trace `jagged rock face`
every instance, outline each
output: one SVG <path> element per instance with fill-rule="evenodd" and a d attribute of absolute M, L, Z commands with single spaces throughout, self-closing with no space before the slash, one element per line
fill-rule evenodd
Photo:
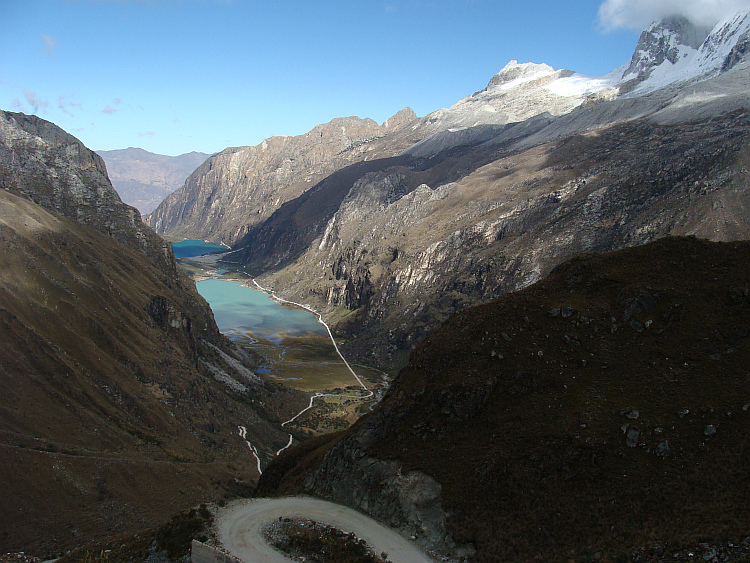
<path fill-rule="evenodd" d="M 109 181 L 103 159 L 87 148 L 77 139 L 56 126 L 35 116 L 0 111 L 0 187 L 28 198 L 45 208 L 61 214 L 85 225 L 90 226 L 143 253 L 161 266 L 167 275 L 177 276 L 171 247 L 142 222 L 139 212 L 122 202 Z"/>
<path fill-rule="evenodd" d="M 750 11 L 741 11 L 719 23 L 711 30 L 698 28 L 683 17 L 671 17 L 653 24 L 643 32 L 629 66 L 623 73 L 619 86 L 619 92 L 623 95 L 635 90 L 641 94 L 672 85 L 700 81 L 731 69 L 745 59 L 747 35 L 750 31 Z"/>
<path fill-rule="evenodd" d="M 148 218 L 149 224 L 159 233 L 205 239 L 232 244 L 246 234 L 250 228 L 266 219 L 285 202 L 299 196 L 328 175 L 353 162 L 387 156 L 406 147 L 391 138 L 392 145 L 385 147 L 382 138 L 402 129 L 417 117 L 407 107 L 380 126 L 372 120 L 352 117 L 335 119 L 329 123 L 317 126 L 306 134 L 294 137 L 272 137 L 253 147 L 230 148 L 210 158 L 189 177 L 184 187 L 169 196 Z"/>
<path fill-rule="evenodd" d="M 745 536 L 750 497 L 744 469 L 750 461 L 750 407 L 747 391 L 750 351 L 750 246 L 747 242 L 715 243 L 693 238 L 668 238 L 611 253 L 582 255 L 556 268 L 545 280 L 496 301 L 459 312 L 418 347 L 377 408 L 344 434 L 315 449 L 298 449 L 269 467 L 261 484 L 265 493 L 306 491 L 336 499 L 407 528 L 443 555 L 456 556 L 450 541 L 475 546 L 475 561 L 564 561 L 589 559 L 595 549 L 603 560 L 615 560 L 635 549 L 736 541 Z M 383 507 L 376 494 L 381 490 L 390 503 Z M 447 523 L 448 537 L 439 533 Z"/>
<path fill-rule="evenodd" d="M 137 148 L 128 149 L 105 151 L 97 151 L 106 163 L 108 175 L 116 191 L 124 202 L 135 207 L 144 215 L 150 213 L 171 193 L 182 186 L 189 175 L 211 155 L 193 152 L 174 157 L 156 154 Z"/>
<path fill-rule="evenodd" d="M 727 71 L 744 61 L 748 60 L 750 57 L 750 31 L 749 31 L 742 34 L 735 45 L 725 59 L 722 65 L 722 71 Z"/>
<path fill-rule="evenodd" d="M 685 18 L 681 16 L 674 16 L 665 19 L 658 23 L 653 24 L 643 31 L 640 37 L 634 54 L 627 69 L 622 76 L 633 74 L 645 79 L 652 72 L 653 68 L 661 65 L 665 60 L 675 64 L 681 56 L 681 47 L 699 48 L 708 34 L 707 30 L 703 30 L 698 28 Z"/>
<path fill-rule="evenodd" d="M 744 113 L 705 123 L 660 127 L 644 120 L 578 135 L 516 153 L 511 146 L 500 146 L 434 162 L 434 169 L 412 162 L 364 174 L 357 180 L 333 216 L 297 260 L 263 279 L 278 291 L 326 311 L 330 320 L 349 338 L 348 350 L 364 361 L 392 367 L 403 364 L 411 347 L 441 324 L 453 310 L 491 299 L 534 283 L 567 257 L 589 250 L 607 250 L 645 242 L 667 234 L 692 234 L 716 240 L 735 240 L 750 237 L 750 221 L 740 210 L 748 205 L 750 179 L 746 167 L 750 118 Z M 454 181 L 430 186 L 431 175 L 444 180 L 453 172 L 459 177 Z M 281 254 L 287 246 L 270 244 L 266 252 Z"/>
<path fill-rule="evenodd" d="M 721 68 L 722 72 L 729 70 L 741 63 L 750 59 L 750 10 L 735 16 L 717 27 L 713 41 L 707 41 L 705 47 L 707 51 L 715 52 L 717 51 L 722 55 L 726 50 L 721 47 L 727 45 L 731 46 L 731 50 L 724 58 Z"/>
<path fill-rule="evenodd" d="M 441 504 L 442 487 L 437 481 L 422 471 L 405 471 L 403 465 L 397 461 L 376 459 L 367 455 L 363 442 L 374 443 L 372 432 L 377 432 L 375 425 L 370 424 L 353 439 L 338 442 L 324 458 L 315 471 L 308 474 L 303 482 L 305 492 L 360 510 L 398 530 L 404 535 L 415 538 L 418 545 L 427 551 L 441 555 L 469 554 L 472 550 L 463 546 L 457 546 L 452 540 L 448 530 L 447 515 Z"/>

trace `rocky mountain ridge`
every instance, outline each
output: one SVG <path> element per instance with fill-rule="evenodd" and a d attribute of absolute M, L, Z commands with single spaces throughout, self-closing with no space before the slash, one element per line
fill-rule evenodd
<path fill-rule="evenodd" d="M 747 58 L 747 46 L 750 35 L 750 11 L 744 10 L 721 21 L 711 30 L 699 28 L 683 17 L 675 16 L 653 24 L 642 33 L 631 62 L 620 78 L 619 91 L 624 94 L 630 92 L 641 94 L 665 87 L 702 81 L 726 71 Z"/>
<path fill-rule="evenodd" d="M 328 175 L 353 162 L 389 156 L 412 143 L 393 135 L 416 117 L 411 109 L 405 108 L 380 125 L 369 119 L 360 119 L 355 117 L 337 118 L 326 124 L 318 125 L 306 134 L 294 137 L 272 137 L 253 147 L 229 148 L 211 157 L 188 178 L 183 188 L 173 193 L 153 212 L 148 216 L 147 221 L 157 232 L 234 244 L 253 226 L 265 220 L 283 203 L 299 196 Z"/>
<path fill-rule="evenodd" d="M 331 179 L 298 200 L 287 204 L 262 226 L 251 232 L 229 259 L 244 262 L 253 274 L 263 274 L 264 283 L 326 311 L 343 335 L 353 338 L 346 347 L 364 361 L 389 366 L 402 364 L 414 343 L 441 324 L 453 310 L 519 289 L 543 277 L 561 260 L 587 250 L 605 250 L 645 242 L 666 234 L 693 234 L 721 241 L 747 238 L 747 156 L 748 113 L 744 111 L 704 122 L 661 125 L 642 119 L 593 131 L 557 136 L 555 122 L 547 124 L 547 134 L 556 139 L 525 149 L 526 137 L 514 138 L 511 130 L 475 147 L 454 147 L 429 160 L 402 156 L 396 161 L 370 162 L 368 172 L 354 175 L 343 188 Z M 581 116 L 601 111 L 602 105 L 581 110 Z M 299 229 L 303 216 L 308 229 L 303 236 Z"/>
<path fill-rule="evenodd" d="M 197 152 L 186 153 L 175 157 L 151 153 L 142 149 L 132 147 L 127 149 L 104 151 L 96 151 L 106 163 L 108 176 L 119 196 L 125 203 L 137 208 L 143 216 L 153 211 L 170 193 L 182 186 L 187 177 L 211 155 Z"/>

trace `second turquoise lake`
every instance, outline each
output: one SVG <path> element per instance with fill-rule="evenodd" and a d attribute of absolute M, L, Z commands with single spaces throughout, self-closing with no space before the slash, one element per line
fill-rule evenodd
<path fill-rule="evenodd" d="M 198 291 L 210 305 L 220 331 L 230 337 L 234 333 L 244 334 L 249 332 L 256 336 L 278 343 L 285 337 L 302 336 L 312 334 L 327 336 L 325 328 L 317 322 L 317 318 L 313 314 L 296 309 L 288 309 L 271 300 L 267 294 L 253 289 L 236 282 L 211 278 L 195 283 Z"/>

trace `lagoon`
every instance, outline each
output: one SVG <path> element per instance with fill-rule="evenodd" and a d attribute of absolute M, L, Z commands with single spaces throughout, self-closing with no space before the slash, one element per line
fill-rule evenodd
<path fill-rule="evenodd" d="M 268 294 L 253 289 L 236 281 L 212 278 L 196 282 L 197 291 L 209 302 L 220 331 L 240 345 L 254 350 L 264 358 L 266 363 L 256 371 L 293 388 L 308 392 L 317 392 L 359 385 L 338 355 L 325 328 L 317 320 L 317 316 L 307 311 L 285 307 L 270 299 Z M 372 388 L 382 385 L 385 375 L 378 370 L 357 366 L 358 375 L 367 380 Z"/>
<path fill-rule="evenodd" d="M 248 333 L 278 344 L 286 337 L 306 336 L 311 334 L 328 337 L 325 328 L 317 322 L 317 318 L 308 312 L 287 308 L 270 299 L 267 294 L 250 288 L 237 282 L 212 278 L 197 282 L 196 286 L 199 292 L 211 306 L 219 329 L 223 334 L 242 336 Z"/>
<path fill-rule="evenodd" d="M 229 249 L 223 246 L 205 242 L 201 240 L 188 239 L 175 243 L 171 243 L 176 257 L 177 259 L 199 256 L 210 253 L 219 252 L 225 252 Z"/>

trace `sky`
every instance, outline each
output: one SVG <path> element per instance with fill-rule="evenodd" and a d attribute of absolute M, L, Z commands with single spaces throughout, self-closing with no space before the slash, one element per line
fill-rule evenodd
<path fill-rule="evenodd" d="M 544 63 L 590 75 L 605 74 L 630 60 L 641 28 L 675 10 L 709 21 L 718 19 L 725 11 L 738 9 L 748 0 L 345 0 L 0 0 L 0 109 L 35 114 L 62 127 L 96 151 L 135 147 L 173 156 L 192 151 L 214 153 L 231 146 L 254 145 L 271 136 L 304 134 L 316 125 L 341 116 L 369 117 L 380 123 L 408 105 L 421 117 L 484 88 L 492 77 L 510 61 Z"/>

